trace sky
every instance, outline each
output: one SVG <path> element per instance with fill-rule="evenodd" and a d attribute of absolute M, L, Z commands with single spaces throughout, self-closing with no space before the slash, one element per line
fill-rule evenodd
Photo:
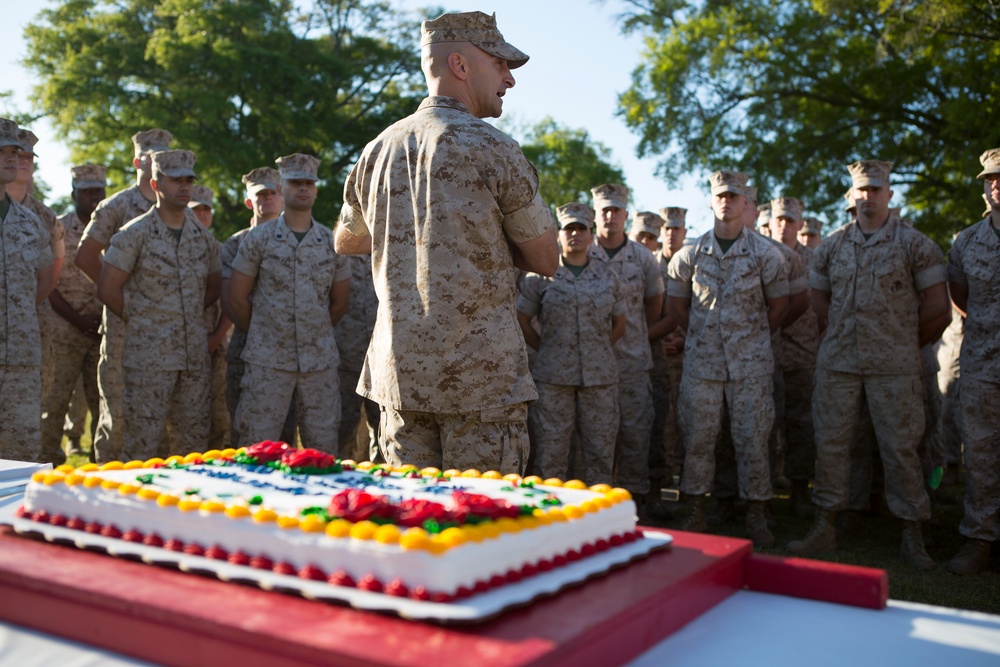
<path fill-rule="evenodd" d="M 671 205 L 688 208 L 689 235 L 709 230 L 713 221 L 708 204 L 707 174 L 695 174 L 681 180 L 680 189 L 670 189 L 656 174 L 656 157 L 639 159 L 634 152 L 639 140 L 616 114 L 618 96 L 628 88 L 632 71 L 640 61 L 644 47 L 642 35 L 623 36 L 617 16 L 628 8 L 623 0 L 446 0 L 389 0 L 402 11 L 414 11 L 435 3 L 451 11 L 473 11 L 496 12 L 498 25 L 506 40 L 531 56 L 529 63 L 513 72 L 517 83 L 504 98 L 504 120 L 529 127 L 549 115 L 562 126 L 586 129 L 594 139 L 612 150 L 612 161 L 621 166 L 631 190 L 634 210 L 657 210 Z M 3 73 L 0 90 L 13 90 L 13 108 L 30 112 L 30 91 L 39 82 L 20 64 L 26 53 L 22 30 L 51 0 L 5 3 L 5 20 L 0 23 L 0 43 L 6 46 L 0 60 Z M 43 117 L 29 127 L 41 139 L 36 147 L 38 175 L 51 187 L 50 201 L 69 194 L 71 188 L 67 147 L 59 144 L 50 125 Z"/>

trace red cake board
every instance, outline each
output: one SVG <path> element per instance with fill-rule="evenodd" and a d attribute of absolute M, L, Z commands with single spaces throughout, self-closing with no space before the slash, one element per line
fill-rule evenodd
<path fill-rule="evenodd" d="M 801 567 L 784 559 L 758 561 L 747 540 L 675 531 L 672 548 L 553 597 L 474 626 L 445 626 L 410 621 L 275 593 L 16 536 L 9 527 L 0 526 L 0 619 L 161 664 L 195 666 L 239 663 L 241 667 L 329 665 L 448 666 L 475 663 L 505 666 L 552 665 L 614 665 L 629 661 L 750 582 L 755 591 L 779 588 L 785 567 Z M 800 581 L 824 591 L 830 587 L 821 567 Z M 837 569 L 838 581 L 849 575 Z"/>

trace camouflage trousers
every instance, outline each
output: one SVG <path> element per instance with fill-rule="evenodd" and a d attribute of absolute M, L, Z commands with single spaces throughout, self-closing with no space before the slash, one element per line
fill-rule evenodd
<path fill-rule="evenodd" d="M 615 442 L 619 421 L 618 390 L 617 385 L 604 385 L 588 387 L 567 386 L 536 382 L 539 399 L 528 409 L 528 425 L 533 447 L 533 473 L 544 478 L 568 479 L 572 437 L 575 429 L 579 432 L 579 446 L 574 463 L 586 484 L 612 483 Z"/>
<path fill-rule="evenodd" d="M 773 377 L 769 375 L 728 381 L 707 380 L 693 377 L 686 373 L 682 378 L 678 403 L 678 415 L 685 452 L 681 491 L 693 495 L 704 495 L 713 489 L 713 483 L 720 475 L 716 474 L 716 449 L 725 446 L 722 442 L 723 421 L 728 417 L 731 446 L 735 463 L 737 489 L 741 498 L 748 500 L 769 500 L 772 494 L 768 449 L 768 443 L 774 420 Z"/>
<path fill-rule="evenodd" d="M 230 447 L 237 448 L 255 443 L 251 442 L 245 442 L 242 436 L 237 418 L 237 411 L 242 391 L 242 383 L 246 368 L 246 363 L 232 355 L 233 350 L 232 345 L 226 367 L 226 379 L 225 400 L 230 419 Z M 296 418 L 294 396 L 288 407 L 278 440 L 282 442 L 296 444 Z"/>
<path fill-rule="evenodd" d="M 919 375 L 883 376 L 868 376 L 817 369 L 813 403 L 813 415 L 817 456 L 814 501 L 821 509 L 837 511 L 848 508 L 851 494 L 850 484 L 852 461 L 850 449 L 861 419 L 863 400 L 867 405 L 884 470 L 886 502 L 892 514 L 904 520 L 920 521 L 930 519 L 930 502 L 925 486 L 919 451 L 919 447 L 925 424 L 922 380 Z"/>
<path fill-rule="evenodd" d="M 98 372 L 98 384 L 100 395 L 99 417 L 94 442 L 96 459 L 99 463 L 121 459 L 124 445 L 124 422 L 122 354 L 124 346 L 124 324 L 122 320 L 105 309 L 105 327 L 101 345 Z"/>
<path fill-rule="evenodd" d="M 528 403 L 522 403 L 464 413 L 434 413 L 414 411 L 401 411 L 383 406 L 380 413 L 379 446 L 387 463 L 394 466 L 412 464 L 422 468 L 432 466 L 441 469 L 476 469 L 482 471 L 494 470 L 505 474 L 510 473 L 524 474 L 529 452 L 527 421 Z"/>
<path fill-rule="evenodd" d="M 0 458 L 21 461 L 36 461 L 40 452 L 41 378 L 39 366 L 0 366 Z"/>
<path fill-rule="evenodd" d="M 631 373 L 619 373 L 618 400 L 620 418 L 616 441 L 614 464 L 614 484 L 627 490 L 634 495 L 643 495 L 649 492 L 649 472 L 650 436 L 654 418 L 652 387 L 649 371 Z"/>
<path fill-rule="evenodd" d="M 210 405 L 210 428 L 207 449 L 224 449 L 230 446 L 231 438 L 231 419 L 227 404 L 226 392 L 227 388 L 227 365 L 225 351 L 218 349 L 211 356 Z"/>
<path fill-rule="evenodd" d="M 654 341 L 651 346 L 653 351 L 653 368 L 650 372 L 650 377 L 654 414 L 650 436 L 648 462 L 650 479 L 662 480 L 667 476 L 669 469 L 665 436 L 666 424 L 671 405 L 670 388 L 670 377 L 667 356 L 660 341 Z"/>
<path fill-rule="evenodd" d="M 308 373 L 280 370 L 247 362 L 242 380 L 242 392 L 236 416 L 242 446 L 280 438 L 294 397 L 301 441 L 304 447 L 316 449 L 339 456 L 338 431 L 341 411 L 338 374 L 336 367 Z"/>
<path fill-rule="evenodd" d="M 341 418 L 339 432 L 340 453 L 342 458 L 349 458 L 359 461 L 369 460 L 373 462 L 381 461 L 381 454 L 378 448 L 378 435 L 380 415 L 380 409 L 377 403 L 358 394 L 357 389 L 360 372 L 344 369 L 338 369 L 341 404 Z M 361 424 L 362 404 L 367 421 Z M 365 442 L 368 446 L 362 446 L 360 442 Z"/>
<path fill-rule="evenodd" d="M 99 393 L 97 385 L 97 372 L 100 355 L 100 340 L 80 335 L 71 337 L 67 336 L 54 342 L 50 348 L 52 364 L 52 382 L 43 400 L 41 431 L 43 460 L 62 462 L 64 458 L 61 447 L 66 416 L 77 382 L 82 379 L 86 404 L 95 417 L 99 411 Z"/>
<path fill-rule="evenodd" d="M 91 413 L 93 417 L 91 421 L 90 433 L 92 441 L 97 422 L 99 411 L 99 391 L 97 387 L 97 365 L 99 361 L 99 352 L 95 359 L 93 379 L 94 397 L 93 412 L 88 404 L 88 402 L 83 384 L 82 377 L 78 378 L 77 382 L 72 392 L 70 402 L 66 412 L 63 428 L 64 435 L 71 439 L 78 439 L 82 437 L 84 431 L 87 415 Z"/>
<path fill-rule="evenodd" d="M 961 405 L 964 424 L 965 459 L 967 471 L 964 504 L 965 513 L 959 528 L 961 534 L 969 538 L 992 541 L 1000 540 L 1000 426 L 1000 410 L 995 400 L 1000 393 L 1000 384 L 976 379 L 967 375 L 962 378 Z"/>
<path fill-rule="evenodd" d="M 785 438 L 784 473 L 792 481 L 807 481 L 813 478 L 815 467 L 815 443 L 812 414 L 812 404 L 815 368 L 786 369 L 783 373 L 784 381 L 784 422 Z"/>
<path fill-rule="evenodd" d="M 666 416 L 664 427 L 664 439 L 667 463 L 667 470 L 670 475 L 679 475 L 683 467 L 684 451 L 680 433 L 679 422 L 677 415 L 677 407 L 683 368 L 683 354 L 668 355 L 669 389 L 669 396 L 670 406 Z"/>
<path fill-rule="evenodd" d="M 208 439 L 210 420 L 210 369 L 207 363 L 203 369 L 192 371 L 167 371 L 124 367 L 124 444 L 122 460 L 147 460 L 163 453 L 174 455 L 205 451 Z M 170 445 L 165 453 L 162 448 L 168 437 L 168 428 L 170 435 Z"/>

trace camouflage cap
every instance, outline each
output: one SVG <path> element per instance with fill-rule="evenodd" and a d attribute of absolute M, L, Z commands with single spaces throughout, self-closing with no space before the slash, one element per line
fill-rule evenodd
<path fill-rule="evenodd" d="M 166 150 L 152 153 L 152 170 L 154 180 L 163 174 L 174 178 L 185 177 L 196 177 L 193 167 L 197 159 L 193 152 L 186 150 Z"/>
<path fill-rule="evenodd" d="M 281 177 L 277 169 L 269 167 L 259 167 L 252 170 L 242 177 L 242 182 L 245 184 L 248 197 L 252 197 L 262 190 L 268 190 L 279 191 L 279 186 Z"/>
<path fill-rule="evenodd" d="M 605 208 L 614 207 L 624 209 L 628 209 L 628 199 L 630 191 L 627 186 L 619 184 L 603 184 L 591 189 L 594 202 L 594 207 L 595 211 L 599 211 Z"/>
<path fill-rule="evenodd" d="M 320 162 L 317 158 L 311 155 L 299 153 L 296 153 L 288 156 L 280 157 L 275 161 L 279 166 L 279 171 L 281 179 L 286 180 L 308 180 L 317 181 Z"/>
<path fill-rule="evenodd" d="M 525 64 L 530 59 L 528 55 L 506 42 L 497 27 L 495 14 L 489 15 L 482 12 L 474 11 L 458 13 L 446 13 L 432 20 L 426 20 L 422 23 L 420 46 L 424 46 L 436 43 L 469 42 L 491 55 L 506 60 L 510 69 L 515 69 Z"/>
<path fill-rule="evenodd" d="M 758 189 L 754 186 L 748 185 L 745 186 L 743 194 L 752 204 L 756 205 L 758 200 Z"/>
<path fill-rule="evenodd" d="M 771 218 L 771 204 L 765 204 L 757 206 L 757 220 L 756 225 L 758 229 L 769 226 Z"/>
<path fill-rule="evenodd" d="M 656 213 L 648 211 L 637 212 L 633 217 L 632 230 L 633 233 L 644 232 L 658 236 L 663 225 L 664 221 L 662 217 Z"/>
<path fill-rule="evenodd" d="M 852 178 L 852 183 L 854 188 L 860 188 L 868 186 L 889 188 L 889 177 L 893 164 L 892 162 L 888 162 L 875 160 L 861 160 L 847 166 L 847 168 Z"/>
<path fill-rule="evenodd" d="M 75 166 L 71 168 L 72 187 L 75 189 L 106 188 L 107 184 L 106 176 L 107 168 L 101 165 L 88 163 L 83 165 Z"/>
<path fill-rule="evenodd" d="M 822 230 L 823 222 L 814 217 L 804 217 L 803 227 L 799 232 L 806 235 L 816 235 L 818 236 L 822 234 Z"/>
<path fill-rule="evenodd" d="M 854 196 L 854 190 L 852 186 L 844 195 L 844 198 L 846 202 L 845 211 L 847 212 L 851 212 L 856 210 L 856 199 Z"/>
<path fill-rule="evenodd" d="M 17 146 L 20 150 L 21 146 L 18 137 L 18 127 L 15 121 L 4 118 L 0 118 L 0 147 L 5 146 Z"/>
<path fill-rule="evenodd" d="M 586 204 L 577 202 L 572 202 L 557 207 L 556 212 L 556 216 L 560 229 L 564 229 L 567 225 L 575 223 L 584 225 L 589 229 L 593 229 L 595 222 L 595 213 L 593 209 Z"/>
<path fill-rule="evenodd" d="M 745 173 L 727 170 L 721 170 L 713 173 L 710 177 L 711 193 L 714 196 L 726 192 L 731 192 L 740 195 L 744 195 L 747 187 L 748 177 Z"/>
<path fill-rule="evenodd" d="M 37 153 L 33 150 L 39 139 L 32 131 L 19 127 L 17 136 L 21 148 L 23 152 L 37 157 Z"/>
<path fill-rule="evenodd" d="M 770 205 L 772 218 L 787 217 L 799 222 L 803 221 L 803 211 L 804 207 L 803 203 L 800 199 L 793 197 L 780 197 L 771 200 Z"/>
<path fill-rule="evenodd" d="M 680 207 L 666 207 L 659 210 L 660 217 L 664 219 L 664 229 L 675 228 L 685 228 L 686 224 L 686 217 L 687 209 Z"/>
<path fill-rule="evenodd" d="M 985 151 L 979 159 L 983 169 L 976 177 L 981 179 L 988 175 L 995 174 L 1000 175 L 1000 148 L 996 148 Z"/>
<path fill-rule="evenodd" d="M 202 205 L 212 208 L 214 197 L 214 192 L 206 186 L 202 185 L 195 185 L 192 190 L 191 198 L 188 203 L 188 208 L 195 208 Z"/>
<path fill-rule="evenodd" d="M 171 143 L 174 137 L 171 133 L 165 130 L 153 128 L 149 130 L 138 132 L 132 136 L 135 152 L 135 157 L 146 155 L 161 151 L 169 151 Z"/>

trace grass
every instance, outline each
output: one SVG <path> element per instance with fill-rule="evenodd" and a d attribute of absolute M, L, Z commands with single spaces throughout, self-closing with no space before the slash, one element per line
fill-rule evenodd
<path fill-rule="evenodd" d="M 933 519 L 922 527 L 928 552 L 937 564 L 933 570 L 920 571 L 906 565 L 898 555 L 901 540 L 902 522 L 883 511 L 880 515 L 865 516 L 863 530 L 857 538 L 838 540 L 838 551 L 820 556 L 820 560 L 884 569 L 889 573 L 889 595 L 893 599 L 1000 614 L 1000 555 L 995 548 L 989 568 L 980 574 L 966 576 L 953 575 L 945 569 L 945 563 L 957 553 L 965 542 L 957 529 L 963 513 L 961 501 L 962 486 L 958 484 L 939 490 L 940 495 L 956 498 L 951 503 L 935 502 Z M 786 557 L 784 546 L 790 540 L 803 538 L 811 526 L 811 519 L 802 519 L 792 515 L 787 495 L 780 492 L 772 502 L 771 513 L 777 524 L 773 530 L 776 541 L 775 547 L 758 551 Z M 713 534 L 747 538 L 742 515 L 736 519 L 709 531 Z M 678 528 L 685 508 L 682 502 L 676 504 L 675 519 L 667 522 L 648 521 L 651 526 Z M 714 504 L 710 501 L 706 507 L 711 511 Z"/>

